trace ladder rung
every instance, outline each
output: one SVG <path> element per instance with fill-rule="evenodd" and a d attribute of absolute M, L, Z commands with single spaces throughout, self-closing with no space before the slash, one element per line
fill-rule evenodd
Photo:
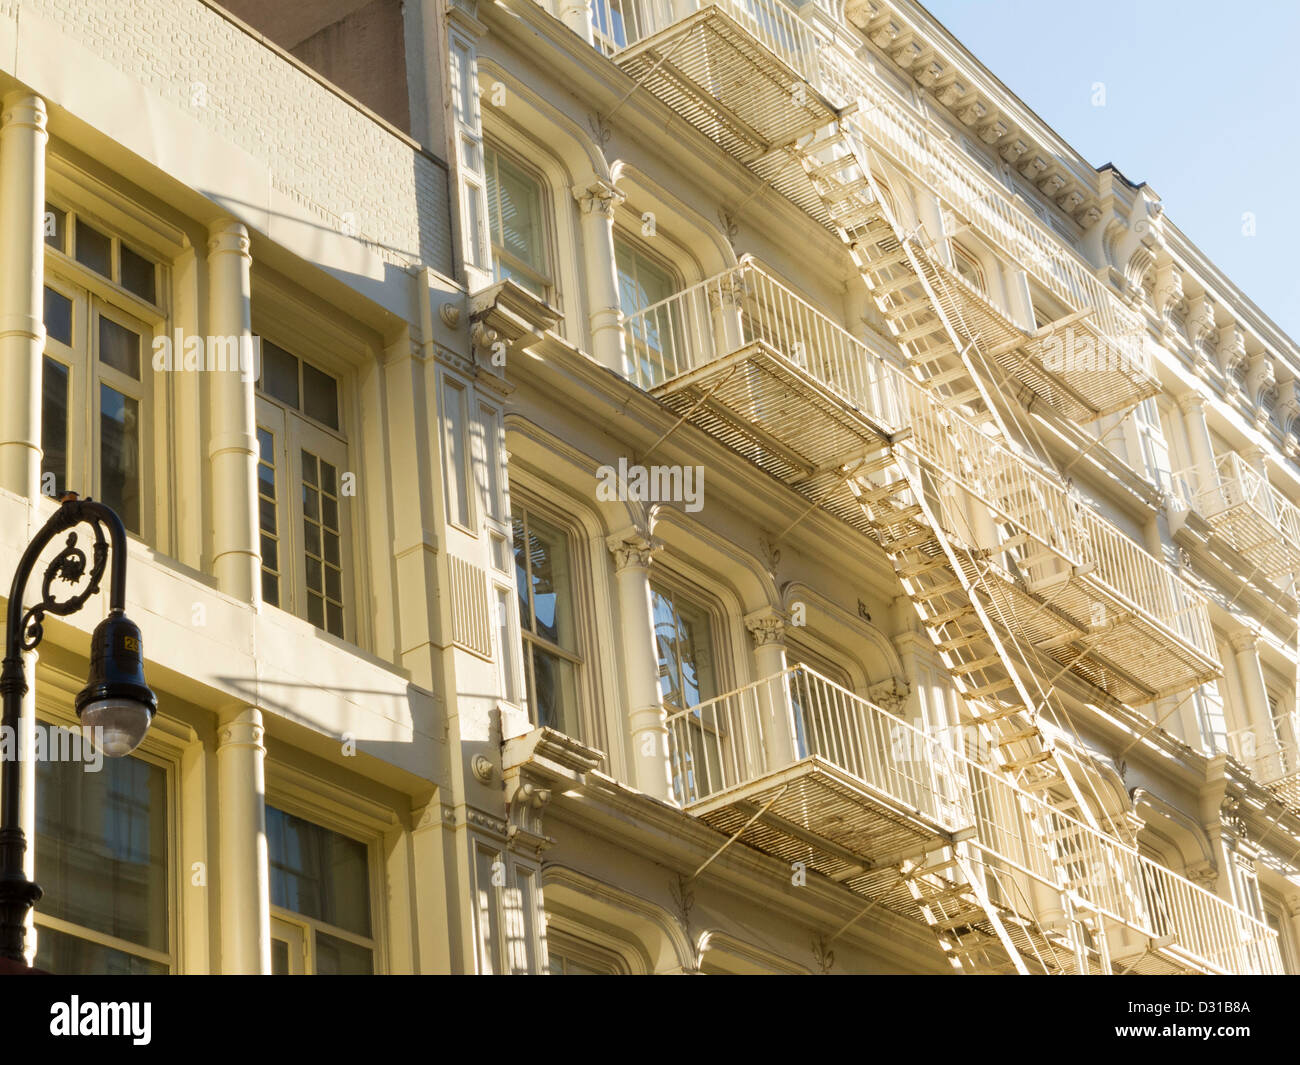
<path fill-rule="evenodd" d="M 1022 769 L 1029 768 L 1051 759 L 1053 755 L 1051 751 L 1042 751 L 1026 759 L 1005 763 L 1003 768 L 1012 771 L 1017 771 Z"/>
<path fill-rule="evenodd" d="M 963 634 L 935 645 L 940 652 L 948 652 L 987 639 L 986 634 L 981 630 Z"/>
<path fill-rule="evenodd" d="M 894 278 L 881 281 L 872 286 L 872 292 L 877 298 L 891 294 L 912 284 L 918 284 L 915 275 L 909 272 Z M 874 272 L 874 264 L 869 264 L 866 268 L 868 272 Z"/>
<path fill-rule="evenodd" d="M 919 297 L 908 299 L 901 303 L 891 306 L 886 313 L 892 316 L 900 316 L 915 313 L 922 310 L 927 310 L 931 308 L 931 302 L 928 296 L 923 295 Z"/>
<path fill-rule="evenodd" d="M 935 538 L 934 533 L 928 529 L 896 541 L 888 549 L 895 552 L 906 550 L 932 542 Z"/>
<path fill-rule="evenodd" d="M 960 580 L 951 580 L 938 585 L 924 588 L 918 591 L 913 597 L 916 601 L 924 601 L 940 597 L 959 590 L 963 590 L 964 586 Z"/>
<path fill-rule="evenodd" d="M 922 324 L 899 332 L 895 337 L 899 342 L 908 343 L 926 336 L 945 330 L 945 326 L 941 319 L 934 319 Z"/>
<path fill-rule="evenodd" d="M 898 525 L 913 519 L 922 513 L 922 508 L 920 504 L 912 504 L 895 512 L 872 520 L 874 525 L 884 528 L 887 528 Z"/>
<path fill-rule="evenodd" d="M 1040 730 L 1035 726 L 1034 726 L 1003 736 L 996 737 L 993 742 L 997 746 L 1001 747 L 1028 740 L 1040 735 Z"/>
<path fill-rule="evenodd" d="M 1011 705 L 995 708 L 989 708 L 989 713 L 978 715 L 973 715 L 972 719 L 976 725 L 990 725 L 1022 712 L 1024 708 L 1017 705 Z"/>
<path fill-rule="evenodd" d="M 965 698 L 983 698 L 1001 691 L 1014 688 L 1014 682 L 1008 678 L 967 691 L 962 693 Z"/>
<path fill-rule="evenodd" d="M 922 383 L 928 389 L 936 388 L 963 377 L 969 378 L 969 372 L 963 364 L 955 368 L 939 372 L 925 379 Z"/>
<path fill-rule="evenodd" d="M 909 487 L 909 482 L 905 479 L 900 479 L 871 489 L 860 493 L 859 499 L 868 503 L 873 503 L 897 494 Z"/>
<path fill-rule="evenodd" d="M 973 610 L 967 603 L 962 606 L 925 619 L 925 624 L 930 627 L 939 627 L 947 624 L 959 618 L 970 614 Z M 999 688 L 1007 687 L 1009 682 L 999 685 Z"/>
<path fill-rule="evenodd" d="M 946 555 L 940 554 L 921 563 L 910 564 L 899 568 L 899 575 L 908 578 L 917 576 L 934 569 L 947 566 L 949 563 Z"/>
<path fill-rule="evenodd" d="M 949 669 L 950 673 L 957 676 L 963 676 L 1001 662 L 1001 655 L 994 654 L 969 662 L 957 664 Z"/>
<path fill-rule="evenodd" d="M 962 912 L 952 917 L 947 917 L 933 923 L 932 927 L 939 930 L 949 930 L 964 925 L 968 925 L 977 920 L 988 920 L 988 914 L 981 908 L 974 908 Z"/>

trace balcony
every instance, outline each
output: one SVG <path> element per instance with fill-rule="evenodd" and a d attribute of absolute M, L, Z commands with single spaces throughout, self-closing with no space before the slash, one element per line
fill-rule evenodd
<path fill-rule="evenodd" d="M 888 362 L 755 264 L 746 262 L 628 317 L 623 324 L 630 378 L 689 421 L 869 537 L 875 532 L 858 499 L 881 486 L 867 470 L 886 447 L 920 461 L 947 536 L 975 551 L 981 560 L 977 583 L 999 623 L 1032 647 L 1127 701 L 1183 690 L 1220 674 L 1204 600 L 1195 589 L 1023 457 L 990 439 L 975 423 L 943 405 L 921 382 Z"/>
<path fill-rule="evenodd" d="M 997 363 L 1069 419 L 1082 422 L 1127 409 L 1160 391 L 1144 324 L 1096 278 L 1088 264 L 949 140 L 929 130 L 931 123 L 857 61 L 839 50 L 779 0 L 717 0 L 676 18 L 667 3 L 597 0 L 592 14 L 596 44 L 645 89 L 823 225 L 833 223 L 792 149 L 835 122 L 857 146 L 864 169 L 879 152 L 931 190 L 962 225 L 971 225 L 1068 308 L 1061 327 L 1030 333 L 1009 322 L 1001 312 L 967 286 L 944 287 L 961 307 Z"/>
<path fill-rule="evenodd" d="M 1224 547 L 1266 578 L 1283 587 L 1289 587 L 1294 574 L 1300 570 L 1300 509 L 1269 483 L 1266 476 L 1235 453 L 1230 452 L 1216 457 L 1213 471 L 1189 470 L 1175 476 L 1185 502 L 1208 521 Z"/>
<path fill-rule="evenodd" d="M 796 667 L 668 717 L 674 786 L 682 807 L 725 834 L 787 862 L 799 862 L 913 920 L 920 910 L 950 955 L 974 958 L 987 969 L 1005 968 L 1011 958 L 991 927 L 996 917 L 1030 972 L 1281 973 L 1276 935 L 1266 925 L 1134 851 L 1076 821 L 903 721 L 804 667 Z M 976 878 L 968 881 L 953 858 L 960 855 Z"/>

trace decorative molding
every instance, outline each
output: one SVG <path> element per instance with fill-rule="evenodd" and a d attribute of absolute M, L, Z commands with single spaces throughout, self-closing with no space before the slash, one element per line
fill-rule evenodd
<path fill-rule="evenodd" d="M 616 534 L 606 538 L 606 546 L 614 556 L 614 562 L 616 573 L 630 567 L 647 569 L 654 555 L 662 549 L 663 545 L 659 540 L 635 535 L 630 536 Z"/>
<path fill-rule="evenodd" d="M 768 606 L 745 616 L 744 623 L 751 636 L 755 649 L 771 645 L 780 645 L 784 643 L 786 632 L 786 615 Z"/>
<path fill-rule="evenodd" d="M 896 678 L 889 679 L 873 684 L 867 690 L 867 700 L 895 716 L 901 716 L 911 693 L 910 686 L 906 681 L 901 681 Z"/>
<path fill-rule="evenodd" d="M 573 194 L 584 214 L 595 212 L 612 221 L 618 209 L 626 200 L 626 195 L 611 184 L 597 179 L 584 188 L 574 188 Z"/>

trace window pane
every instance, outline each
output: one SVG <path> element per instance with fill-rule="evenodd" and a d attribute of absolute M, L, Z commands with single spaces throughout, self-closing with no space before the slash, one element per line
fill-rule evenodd
<path fill-rule="evenodd" d="M 44 307 L 43 314 L 46 331 L 48 336 L 67 346 L 72 346 L 72 301 L 61 293 L 47 286 L 44 289 Z"/>
<path fill-rule="evenodd" d="M 303 412 L 330 428 L 339 429 L 337 380 L 305 362 L 302 365 L 303 387 Z"/>
<path fill-rule="evenodd" d="M 87 772 L 82 762 L 45 760 L 36 763 L 36 879 L 45 891 L 40 906 L 42 912 L 109 935 L 161 951 L 169 950 L 167 875 L 167 778 L 164 769 L 133 757 L 104 759 L 99 772 Z M 42 949 L 48 932 L 41 930 Z"/>
<path fill-rule="evenodd" d="M 316 973 L 322 975 L 373 975 L 373 953 L 370 949 L 317 931 L 315 938 L 315 963 Z"/>
<path fill-rule="evenodd" d="M 652 601 L 661 690 L 665 703 L 670 707 L 683 708 L 696 705 L 713 697 L 716 693 L 711 657 L 711 642 L 709 617 L 706 611 L 678 598 L 675 593 L 652 587 Z"/>
<path fill-rule="evenodd" d="M 279 606 L 278 522 L 274 435 L 268 430 L 258 425 L 257 434 L 259 448 L 258 469 L 259 522 L 263 583 L 263 601 L 274 606 Z"/>
<path fill-rule="evenodd" d="M 140 380 L 140 358 L 141 338 L 139 334 L 104 316 L 100 316 L 98 321 L 99 357 L 100 361 L 137 380 Z"/>
<path fill-rule="evenodd" d="M 303 548 L 308 599 L 308 616 L 312 623 L 343 638 L 343 581 L 337 541 L 341 532 L 338 499 L 332 490 L 336 490 L 339 482 L 337 469 L 331 464 L 304 450 L 301 454 L 304 481 L 303 490 Z M 326 543 L 330 544 L 332 559 L 326 558 L 324 552 Z"/>
<path fill-rule="evenodd" d="M 151 303 L 155 302 L 155 263 L 124 245 L 120 245 L 120 282 L 124 288 Z"/>
<path fill-rule="evenodd" d="M 76 224 L 76 260 L 106 277 L 111 277 L 112 244 L 110 238 L 79 219 Z"/>
<path fill-rule="evenodd" d="M 43 363 L 41 444 L 43 453 L 42 464 L 42 490 L 47 482 L 46 475 L 53 475 L 53 493 L 56 498 L 67 489 L 68 395 L 69 369 L 57 360 L 45 356 Z"/>
<path fill-rule="evenodd" d="M 544 287 L 537 278 L 547 273 L 542 193 L 540 184 L 490 147 L 486 153 L 486 178 L 495 276 L 499 279 L 512 278 L 539 295 L 544 295 Z"/>
<path fill-rule="evenodd" d="M 125 396 L 108 386 L 101 384 L 100 394 L 101 410 L 100 424 L 101 448 L 100 492 L 102 501 L 117 511 L 129 531 L 140 533 L 139 421 L 138 402 L 133 398 Z"/>
<path fill-rule="evenodd" d="M 446 475 L 444 479 L 446 487 L 448 510 L 452 520 L 467 528 L 470 522 L 469 477 L 467 462 L 468 452 L 466 435 L 467 431 L 466 395 L 463 388 L 445 378 L 444 391 L 444 408 L 446 420 Z"/>
<path fill-rule="evenodd" d="M 575 669 L 573 663 L 545 651 L 532 643 L 533 681 L 534 689 L 530 694 L 537 725 L 553 728 L 571 735 L 577 735 Z"/>
<path fill-rule="evenodd" d="M 263 339 L 261 346 L 262 362 L 262 374 L 261 387 L 264 392 L 291 407 L 298 409 L 299 402 L 298 359 L 283 349 Z"/>
<path fill-rule="evenodd" d="M 526 585 L 532 592 L 531 612 L 525 602 L 522 620 L 527 630 L 571 651 L 575 646 L 575 639 L 571 592 L 571 578 L 566 537 L 562 531 L 535 518 L 530 512 L 527 516 L 527 540 L 521 540 L 522 527 L 516 531 L 516 554 L 523 552 L 527 557 L 518 559 L 517 567 L 521 576 L 527 566 Z"/>
<path fill-rule="evenodd" d="M 365 844 L 267 805 L 266 810 L 272 904 L 362 936 L 371 935 L 368 858 Z"/>
<path fill-rule="evenodd" d="M 44 234 L 45 242 L 60 251 L 66 251 L 66 238 L 67 216 L 65 211 L 47 202 L 44 208 Z"/>
<path fill-rule="evenodd" d="M 35 968 L 57 975 L 166 975 L 169 970 L 165 964 L 138 957 L 119 950 L 45 927 L 38 927 Z"/>
<path fill-rule="evenodd" d="M 283 940 L 273 938 L 271 944 L 271 965 L 272 975 L 289 975 L 289 945 Z"/>

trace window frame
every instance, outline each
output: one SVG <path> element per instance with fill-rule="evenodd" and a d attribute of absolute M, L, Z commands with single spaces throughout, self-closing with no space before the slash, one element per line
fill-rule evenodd
<path fill-rule="evenodd" d="M 106 386 L 137 403 L 138 529 L 126 529 L 129 535 L 152 545 L 156 543 L 159 480 L 166 469 L 166 449 L 157 449 L 155 435 L 164 416 L 156 412 L 157 396 L 167 390 L 156 388 L 151 364 L 153 339 L 167 324 L 161 309 L 110 283 L 101 275 L 47 244 L 43 286 L 71 301 L 71 346 L 47 335 L 42 356 L 61 364 L 68 371 L 68 437 L 66 441 L 65 486 L 102 500 L 103 496 L 102 388 Z M 101 318 L 117 323 L 140 337 L 140 376 L 138 380 L 101 360 L 97 325 Z M 46 472 L 42 463 L 42 482 Z"/>
<path fill-rule="evenodd" d="M 572 651 L 526 628 L 518 617 L 518 604 L 524 593 L 517 586 L 518 564 L 515 560 L 516 586 L 512 606 L 515 617 L 517 637 L 522 650 L 520 663 L 524 682 L 523 696 L 532 725 L 539 728 L 538 711 L 533 694 L 536 690 L 533 650 L 536 646 L 541 652 L 567 661 L 573 668 L 573 691 L 575 704 L 571 709 L 573 719 L 572 724 L 579 731 L 575 738 L 582 738 L 584 715 L 583 683 L 586 660 L 582 653 L 582 622 L 580 610 L 580 593 L 576 572 L 577 556 L 573 531 L 562 523 L 552 521 L 525 497 L 512 501 L 510 519 L 510 548 L 513 557 L 514 523 L 522 512 L 527 535 L 529 515 L 536 518 L 563 538 L 568 561 L 568 583 L 569 605 L 573 620 L 574 640 L 579 650 Z M 531 579 L 531 559 L 529 560 L 527 596 L 530 616 L 535 618 L 535 602 Z"/>
<path fill-rule="evenodd" d="M 532 293 L 547 303 L 552 302 L 555 286 L 555 272 L 554 236 L 552 226 L 553 212 L 548 183 L 542 175 L 495 139 L 484 136 L 482 143 L 483 190 L 487 213 L 486 221 L 488 250 L 491 261 L 489 265 L 495 280 L 500 281 L 497 256 L 499 252 L 509 260 L 507 264 L 512 274 L 523 274 L 539 286 L 541 291 Z M 499 165 L 502 160 L 533 185 L 536 191 L 537 228 L 544 273 L 526 264 L 497 244 L 494 217 L 500 220 L 499 203 L 494 203 L 491 191 L 494 183 L 500 199 Z"/>
<path fill-rule="evenodd" d="M 180 834 L 181 822 L 179 756 L 170 737 L 152 728 L 139 747 L 127 755 L 162 769 L 165 775 L 166 806 L 166 855 L 163 865 L 166 877 L 165 896 L 167 911 L 167 952 L 161 952 L 48 915 L 37 906 L 32 913 L 38 941 L 42 927 L 165 966 L 169 976 L 181 973 L 182 929 L 180 874 L 185 859 Z M 56 682 L 48 687 L 58 689 L 58 695 L 43 696 L 39 699 L 36 714 L 37 725 L 79 729 L 79 719 L 54 698 L 71 702 L 72 695 Z M 33 831 L 32 847 L 36 846 L 39 838 Z"/>
<path fill-rule="evenodd" d="M 613 240 L 616 278 L 620 317 L 624 323 L 649 308 L 655 307 L 682 294 L 687 288 L 683 275 L 668 258 L 651 250 L 644 241 L 637 238 L 625 227 L 617 226 L 614 232 Z M 628 250 L 635 261 L 642 258 L 647 266 L 662 273 L 669 283 L 671 289 L 667 296 L 651 301 L 630 312 L 623 305 L 623 271 L 619 262 L 620 245 Z M 679 339 L 672 339 L 671 344 L 665 345 L 661 337 L 659 349 L 652 348 L 644 338 L 631 337 L 626 326 L 623 333 L 629 349 L 624 355 L 632 371 L 632 380 L 647 388 L 659 383 L 665 378 L 670 359 L 676 362 L 676 355 L 671 349 L 672 345 L 682 343 Z M 679 322 L 672 331 L 679 338 L 686 334 Z M 639 272 L 632 278 L 640 292 Z"/>
<path fill-rule="evenodd" d="M 276 497 L 279 603 L 266 605 L 288 612 L 327 634 L 358 645 L 356 551 L 350 506 L 345 503 L 340 481 L 349 463 L 350 450 L 345 439 L 307 416 L 288 407 L 259 389 L 256 394 L 256 428 L 270 431 L 276 443 Z M 304 521 L 302 452 L 306 450 L 335 466 L 339 479 L 339 549 L 342 601 L 342 634 L 332 632 L 327 625 L 316 625 L 309 620 Z M 286 551 L 293 561 L 291 571 L 286 565 Z M 259 556 L 262 533 L 259 516 Z M 259 572 L 265 577 L 266 569 L 259 564 Z"/>
<path fill-rule="evenodd" d="M 366 864 L 371 923 L 370 947 L 373 958 L 372 975 L 384 975 L 390 972 L 388 905 L 388 879 L 384 864 L 385 834 L 395 820 L 391 811 L 360 795 L 331 785 L 294 767 L 268 759 L 264 804 L 360 843 L 366 848 Z M 357 942 L 356 934 L 273 905 L 269 907 L 273 923 L 277 920 L 296 929 L 305 930 L 314 922 L 325 933 L 350 942 Z M 313 969 L 304 969 L 304 975 L 314 975 L 315 956 L 312 947 L 315 929 L 311 930 L 304 959 L 312 962 Z M 402 892 L 395 890 L 393 905 L 401 905 Z"/>

